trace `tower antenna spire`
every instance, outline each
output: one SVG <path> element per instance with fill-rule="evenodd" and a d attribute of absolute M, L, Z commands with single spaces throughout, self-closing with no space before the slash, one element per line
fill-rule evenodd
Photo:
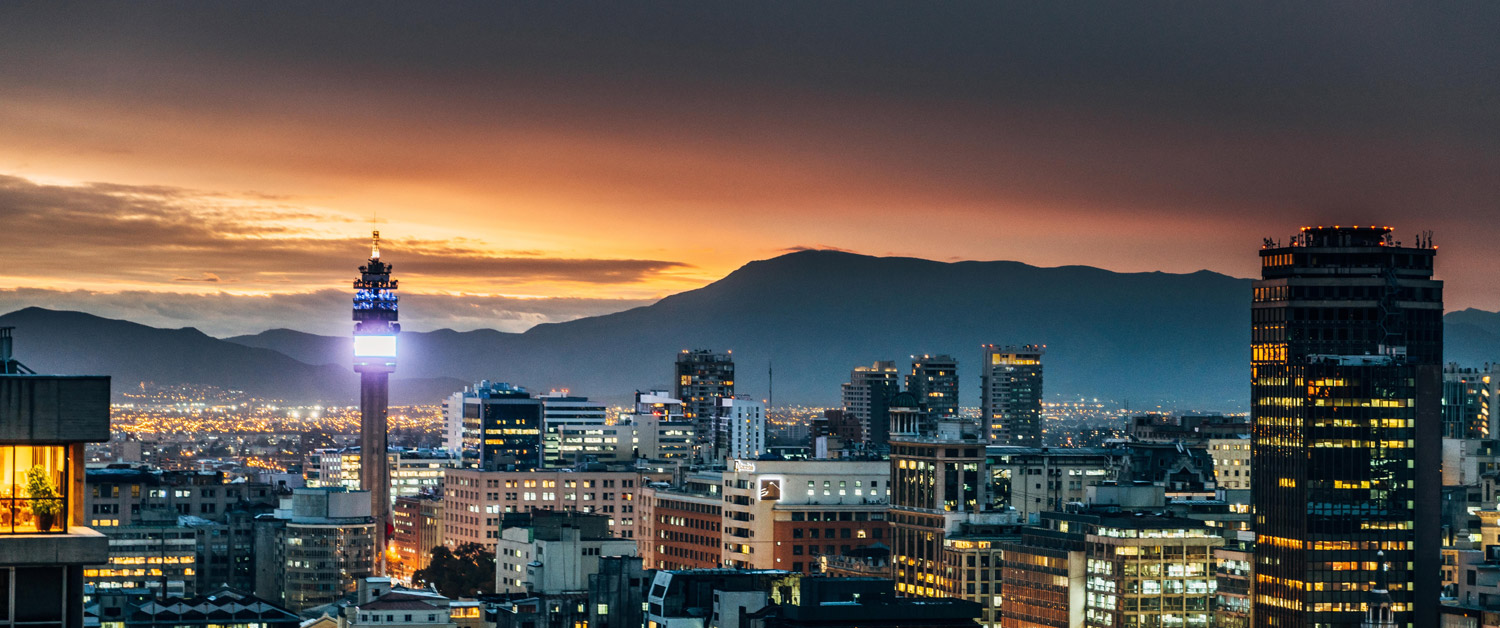
<path fill-rule="evenodd" d="M 372 230 L 371 259 L 379 259 L 380 255 L 379 247 L 380 241 L 379 230 Z"/>

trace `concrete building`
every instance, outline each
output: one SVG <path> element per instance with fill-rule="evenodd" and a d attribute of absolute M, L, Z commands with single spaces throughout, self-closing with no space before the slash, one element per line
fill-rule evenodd
<path fill-rule="evenodd" d="M 503 516 L 496 554 L 496 593 L 521 593 L 553 595 L 588 592 L 590 575 L 598 574 L 602 557 L 636 555 L 636 541 L 612 536 L 605 516 L 572 512 L 536 511 L 531 513 L 514 513 Z"/>
<path fill-rule="evenodd" d="M 1145 510 L 1124 505 L 1138 501 L 1134 489 L 1121 489 L 1120 493 L 1093 505 L 1071 507 L 1065 512 L 1043 512 L 1040 525 L 1023 528 L 1021 542 L 1004 545 L 1002 626 L 1019 628 L 1083 626 L 1089 628 L 1132 626 L 1211 626 L 1216 581 L 1214 549 L 1224 545 L 1223 537 L 1199 521 L 1159 513 L 1160 501 Z M 1095 493 L 1113 489 L 1101 486 Z"/>
<path fill-rule="evenodd" d="M 166 511 L 149 511 L 128 524 L 106 528 L 109 545 L 109 560 L 85 569 L 85 582 L 100 590 L 121 589 L 147 592 L 161 596 L 193 597 L 199 593 L 197 578 L 199 548 L 196 532 L 184 522 L 180 524 L 178 514 Z"/>
<path fill-rule="evenodd" d="M 717 471 L 702 471 L 686 475 L 676 488 L 665 482 L 648 484 L 640 489 L 640 509 L 635 537 L 644 569 L 669 570 L 715 568 L 722 565 L 723 542 L 722 538 L 724 501 L 722 489 L 722 473 Z"/>
<path fill-rule="evenodd" d="M 438 496 L 398 497 L 393 512 L 393 528 L 392 542 L 396 556 L 389 564 L 389 575 L 396 582 L 410 586 L 413 573 L 426 567 L 430 561 L 432 549 L 444 545 L 444 501 Z"/>
<path fill-rule="evenodd" d="M 761 402 L 742 397 L 720 398 L 714 425 L 714 460 L 744 459 L 753 460 L 767 453 L 767 443 L 765 405 Z"/>
<path fill-rule="evenodd" d="M 1214 549 L 1216 587 L 1211 626 L 1218 628 L 1249 628 L 1252 624 L 1254 592 L 1254 548 L 1255 534 L 1248 530 L 1239 530 L 1226 535 L 1225 545 Z"/>
<path fill-rule="evenodd" d="M 501 514 L 547 510 L 602 514 L 607 517 L 613 535 L 623 538 L 634 538 L 636 493 L 642 473 L 632 471 L 542 470 L 527 472 L 458 469 L 450 472 L 445 484 L 443 539 L 450 548 L 471 542 L 493 548 L 499 536 Z"/>
<path fill-rule="evenodd" d="M 90 524 L 101 528 L 116 525 L 127 525 L 138 520 L 143 512 L 163 511 L 215 520 L 234 510 L 256 510 L 274 507 L 280 499 L 272 485 L 261 483 L 226 483 L 227 479 L 221 472 L 164 471 L 151 467 L 114 464 L 107 467 L 86 470 L 87 489 L 85 501 Z"/>
<path fill-rule="evenodd" d="M 282 499 L 282 506 L 274 514 L 260 517 L 256 522 L 256 551 L 261 559 L 257 566 L 256 595 L 298 611 L 311 607 L 332 603 L 354 589 L 360 579 L 373 575 L 377 551 L 375 544 L 375 519 L 370 515 L 368 494 L 331 487 L 295 489 L 291 496 Z"/>
<path fill-rule="evenodd" d="M 1251 442 L 1248 434 L 1231 438 L 1210 438 L 1206 448 L 1213 462 L 1214 476 L 1217 487 L 1236 490 L 1249 490 L 1251 486 Z"/>
<path fill-rule="evenodd" d="M 461 460 L 445 450 L 401 449 L 387 452 L 387 467 L 389 471 L 389 493 L 393 506 L 397 498 L 428 494 L 440 494 L 446 470 L 459 467 Z M 308 453 L 304 466 L 305 486 L 309 488 L 328 487 L 340 487 L 353 491 L 361 489 L 362 451 L 357 447 L 319 450 Z"/>
<path fill-rule="evenodd" d="M 1041 512 L 1061 509 L 1065 504 L 1086 501 L 1090 487 L 1115 480 L 1117 471 L 1124 465 L 1125 451 L 1112 448 L 1020 447 L 990 445 L 986 450 L 991 510 L 1013 509 L 1022 521 L 1036 522 Z"/>
<path fill-rule="evenodd" d="M 543 414 L 543 459 L 548 466 L 568 466 L 580 461 L 576 456 L 565 456 L 560 450 L 561 440 L 558 433 L 563 428 L 601 428 L 608 425 L 608 414 L 605 405 L 582 396 L 574 396 L 565 391 L 552 391 L 537 398 L 542 402 Z"/>
<path fill-rule="evenodd" d="M 35 375 L 11 357 L 11 328 L 0 328 L 0 607 L 7 610 L 1 617 L 21 624 L 31 621 L 41 626 L 83 626 L 84 566 L 104 563 L 108 558 L 108 540 L 87 526 L 89 518 L 85 510 L 85 444 L 110 440 L 109 378 L 101 376 L 69 376 Z"/>
<path fill-rule="evenodd" d="M 748 569 L 777 569 L 809 574 L 818 567 L 818 556 L 838 554 L 889 540 L 886 516 L 889 494 L 890 465 L 885 461 L 785 460 L 735 460 L 723 474 L 722 565 Z"/>
<path fill-rule="evenodd" d="M 888 411 L 890 399 L 900 391 L 900 374 L 894 361 L 878 361 L 870 366 L 858 366 L 851 371 L 850 380 L 841 386 L 842 409 L 848 414 L 851 421 L 859 426 L 859 435 L 848 443 L 861 443 L 867 448 L 884 450 L 889 436 L 889 422 Z"/>
<path fill-rule="evenodd" d="M 1046 348 L 1041 345 L 1007 346 L 985 345 L 982 352 L 981 371 L 981 421 L 989 443 L 1017 446 L 1042 446 L 1044 429 L 1042 412 L 1043 390 L 1043 370 L 1042 357 Z"/>
<path fill-rule="evenodd" d="M 399 589 L 387 578 L 368 577 L 359 579 L 355 586 L 353 603 L 342 606 L 340 614 L 337 619 L 337 628 L 374 628 L 386 626 L 394 626 L 400 628 L 454 628 L 459 625 L 452 600 L 430 591 Z"/>
<path fill-rule="evenodd" d="M 948 355 L 913 355 L 911 359 L 911 372 L 906 374 L 906 391 L 916 397 L 921 406 L 935 417 L 958 416 L 958 360 Z"/>
<path fill-rule="evenodd" d="M 568 466 L 585 462 L 626 463 L 639 459 L 663 460 L 686 459 L 691 456 L 694 438 L 692 423 L 679 419 L 675 420 L 649 413 L 621 414 L 620 421 L 612 425 L 566 425 L 558 428 L 548 436 L 556 439 L 557 458 L 548 458 L 548 464 L 555 467 Z"/>

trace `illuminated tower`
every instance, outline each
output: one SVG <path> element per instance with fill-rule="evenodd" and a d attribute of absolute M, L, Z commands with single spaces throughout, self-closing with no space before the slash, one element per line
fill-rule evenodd
<path fill-rule="evenodd" d="M 360 267 L 361 276 L 353 283 L 356 293 L 353 301 L 354 339 L 354 370 L 360 373 L 361 435 L 361 490 L 369 491 L 375 523 L 376 573 L 384 573 L 384 552 L 390 518 L 389 478 L 387 448 L 389 374 L 396 369 L 396 337 L 399 332 L 397 282 L 390 277 L 392 266 L 380 260 L 379 234 L 376 230 L 372 236 L 371 257 L 365 266 Z"/>
<path fill-rule="evenodd" d="M 1365 621 L 1371 597 L 1381 592 L 1393 617 L 1377 616 L 1375 625 L 1438 626 L 1440 552 L 1442 337 L 1442 282 L 1433 278 L 1436 249 L 1425 236 L 1409 247 L 1393 241 L 1389 228 L 1365 227 L 1304 228 L 1287 246 L 1268 241 L 1260 252 L 1264 277 L 1254 283 L 1252 313 L 1252 484 L 1256 539 L 1254 624 L 1257 628 L 1354 627 Z"/>

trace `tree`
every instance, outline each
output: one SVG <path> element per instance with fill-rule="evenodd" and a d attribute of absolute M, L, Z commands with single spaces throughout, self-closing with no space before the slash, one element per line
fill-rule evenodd
<path fill-rule="evenodd" d="M 455 598 L 495 592 L 495 557 L 485 546 L 475 543 L 465 543 L 451 550 L 445 546 L 439 546 L 432 549 L 428 566 L 413 573 L 413 583 L 420 587 L 435 585 L 439 593 L 450 598 Z"/>

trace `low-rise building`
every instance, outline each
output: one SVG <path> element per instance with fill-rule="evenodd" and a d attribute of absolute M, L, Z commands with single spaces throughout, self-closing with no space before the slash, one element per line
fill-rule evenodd
<path fill-rule="evenodd" d="M 840 554 L 889 539 L 886 512 L 889 497 L 890 463 L 882 461 L 823 460 L 734 460 L 723 475 L 722 563 L 727 566 L 750 569 L 779 569 L 808 574 L 819 565 L 818 556 Z"/>
<path fill-rule="evenodd" d="M 674 570 L 714 568 L 722 565 L 723 494 L 721 488 L 722 472 L 704 471 L 686 475 L 678 488 L 666 483 L 651 483 L 641 489 L 635 539 L 645 568 Z"/>
<path fill-rule="evenodd" d="M 299 616 L 281 607 L 242 591 L 230 588 L 218 588 L 193 597 L 171 596 L 153 599 L 129 607 L 119 622 L 101 621 L 102 628 L 216 628 L 297 628 L 302 620 Z"/>
<path fill-rule="evenodd" d="M 601 558 L 612 556 L 636 556 L 636 541 L 610 536 L 606 516 L 571 512 L 535 511 L 531 513 L 514 513 L 502 516 L 501 533 L 496 552 L 496 592 L 553 595 L 588 591 L 589 576 L 598 573 Z"/>
<path fill-rule="evenodd" d="M 623 538 L 634 538 L 636 498 L 641 473 L 633 470 L 588 470 L 596 467 L 582 467 L 578 470 L 488 471 L 477 469 L 455 469 L 449 471 L 444 490 L 444 543 L 451 548 L 467 543 L 475 543 L 492 548 L 499 537 L 501 515 L 508 513 L 522 513 L 545 510 L 602 514 L 608 518 L 612 535 Z"/>

